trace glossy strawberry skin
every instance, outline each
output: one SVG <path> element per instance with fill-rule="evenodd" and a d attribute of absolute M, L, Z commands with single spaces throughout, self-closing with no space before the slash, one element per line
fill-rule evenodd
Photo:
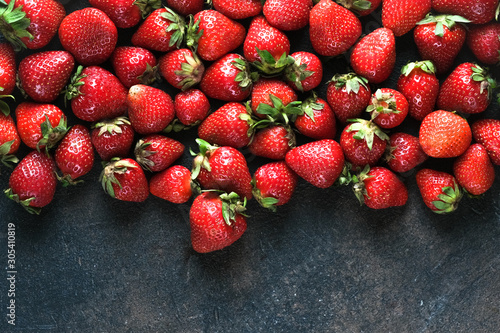
<path fill-rule="evenodd" d="M 357 91 L 352 90 L 344 83 L 335 78 L 328 82 L 326 95 L 328 103 L 332 109 L 339 123 L 346 124 L 347 120 L 358 118 L 365 110 L 369 103 L 372 93 L 369 85 L 359 85 L 359 90 Z"/>
<path fill-rule="evenodd" d="M 417 23 L 424 18 L 426 14 L 430 12 L 431 8 L 431 0 L 413 1 L 415 0 L 384 0 L 382 3 L 382 22 L 383 26 L 392 30 L 395 36 L 401 36 L 407 33 L 416 26 Z"/>
<path fill-rule="evenodd" d="M 138 24 L 142 19 L 142 15 L 140 10 L 138 6 L 134 4 L 134 0 L 89 0 L 90 5 L 101 10 L 105 12 L 108 16 L 115 24 L 117 28 L 130 28 Z"/>
<path fill-rule="evenodd" d="M 222 0 L 212 0 L 212 4 L 214 9 L 219 12 L 231 19 L 235 20 L 239 20 L 256 16 L 262 11 L 262 4 L 260 0 L 246 0 L 242 1 Z"/>
<path fill-rule="evenodd" d="M 345 155 L 346 160 L 353 165 L 353 169 L 366 167 L 366 165 L 375 166 L 383 155 L 386 149 L 387 142 L 376 135 L 374 135 L 372 148 L 370 149 L 365 139 L 358 139 L 354 137 L 359 133 L 355 130 L 351 130 L 351 124 L 346 125 L 341 133 L 340 140 L 340 144 Z"/>
<path fill-rule="evenodd" d="M 498 4 L 498 0 L 432 0 L 432 9 L 438 12 L 463 16 L 474 24 L 483 24 L 492 21 L 495 15 L 495 10 Z"/>
<path fill-rule="evenodd" d="M 152 172 L 159 172 L 164 170 L 174 163 L 177 159 L 181 157 L 184 152 L 185 146 L 180 142 L 176 140 L 160 134 L 152 134 L 144 137 L 138 142 L 135 151 L 136 161 L 147 169 Z"/>
<path fill-rule="evenodd" d="M 154 69 L 157 64 L 157 60 L 154 54 L 150 51 L 142 47 L 126 46 L 118 46 L 113 52 L 110 59 L 115 74 L 127 89 L 136 84 L 144 84 L 149 85 L 156 79 Z"/>
<path fill-rule="evenodd" d="M 84 66 L 97 65 L 101 64 L 109 58 L 114 50 L 118 39 L 118 33 L 115 25 L 104 12 L 96 8 L 88 7 L 69 13 L 62 21 L 59 27 L 58 34 L 63 48 L 68 51 L 74 56 L 76 61 Z"/>
<path fill-rule="evenodd" d="M 167 6 L 172 9 L 177 13 L 184 16 L 193 15 L 203 10 L 204 0 L 166 0 Z"/>
<path fill-rule="evenodd" d="M 68 51 L 45 51 L 32 54 L 22 59 L 19 64 L 18 77 L 23 91 L 36 102 L 47 103 L 53 102 L 61 93 L 68 81 L 74 68 L 75 64 L 73 56 Z"/>
<path fill-rule="evenodd" d="M 293 195 L 298 181 L 298 177 L 292 169 L 287 165 L 285 161 L 277 161 L 273 162 L 267 163 L 259 167 L 255 172 L 253 177 L 254 191 L 254 197 L 262 203 L 262 199 L 271 197 L 277 199 L 277 202 L 273 205 L 280 206 L 289 202 Z"/>
<path fill-rule="evenodd" d="M 149 183 L 150 193 L 158 197 L 173 203 L 180 204 L 187 202 L 192 197 L 191 180 L 191 171 L 182 165 L 174 165 L 152 176 Z"/>
<path fill-rule="evenodd" d="M 166 31 L 172 22 L 166 18 L 162 17 L 167 13 L 167 8 L 159 8 L 150 13 L 142 23 L 138 27 L 133 34 L 131 38 L 131 42 L 133 46 L 137 46 L 145 48 L 151 51 L 166 52 L 176 49 L 175 43 L 171 43 L 171 38 L 175 31 Z"/>
<path fill-rule="evenodd" d="M 289 56 L 295 59 L 295 68 L 291 67 L 290 71 L 285 71 L 285 80 L 295 89 L 304 92 L 310 91 L 316 88 L 320 85 L 323 78 L 323 66 L 321 60 L 314 53 L 303 51 L 298 51 L 291 54 Z M 303 79 L 301 79 L 301 74 L 304 71 L 312 73 Z M 299 68 L 305 65 L 305 68 L 302 72 Z M 291 76 L 292 73 L 295 77 L 295 79 Z"/>
<path fill-rule="evenodd" d="M 143 170 L 135 160 L 127 158 L 109 161 L 105 166 L 101 175 L 101 182 L 103 177 L 115 177 L 116 181 L 111 183 L 112 191 L 111 193 L 108 187 L 103 187 L 109 195 L 114 198 L 122 201 L 135 202 L 142 202 L 146 200 L 149 195 L 149 185 Z M 113 169 L 113 165 L 117 165 L 117 163 L 127 163 L 125 170 L 121 171 Z"/>
<path fill-rule="evenodd" d="M 16 76 L 17 70 L 15 53 L 13 48 L 8 42 L 0 43 L 0 66 L 3 70 L 0 74 L 0 87 L 4 88 L 0 93 L 2 95 L 9 95 L 13 92 L 16 85 Z"/>
<path fill-rule="evenodd" d="M 496 165 L 500 165 L 500 120 L 494 119 L 486 118 L 475 121 L 472 125 L 471 128 L 474 140 L 479 143 L 483 145 L 486 149 L 489 155 L 492 162 Z"/>
<path fill-rule="evenodd" d="M 486 192 L 493 185 L 495 178 L 495 169 L 484 146 L 478 143 L 474 143 L 467 149 L 465 153 L 458 157 L 453 164 L 453 173 L 459 185 L 460 185 L 469 193 L 473 195 L 480 195 Z"/>
<path fill-rule="evenodd" d="M 384 209 L 386 208 L 402 206 L 406 204 L 408 197 L 408 192 L 406 187 L 402 181 L 392 172 L 388 169 L 380 166 L 376 166 L 371 168 L 367 175 L 368 177 L 363 181 L 366 192 L 364 195 L 364 204 L 368 207 L 374 209 Z"/>
<path fill-rule="evenodd" d="M 11 115 L 6 115 L 0 112 L 0 146 L 8 142 L 13 141 L 11 146 L 7 154 L 13 154 L 17 152 L 20 146 L 21 142 L 17 129 L 16 125 Z M 0 158 L 1 161 L 1 155 Z"/>
<path fill-rule="evenodd" d="M 280 99 L 285 106 L 292 102 L 297 101 L 298 97 L 297 93 L 293 89 L 292 87 L 285 82 L 279 79 L 273 78 L 260 78 L 254 85 L 251 94 L 251 101 L 250 105 L 253 113 L 260 117 L 264 117 L 264 115 L 258 113 L 257 110 L 259 104 L 263 103 L 272 106 L 273 104 L 271 98 L 268 96 L 271 94 Z"/>
<path fill-rule="evenodd" d="M 318 97 L 314 102 L 323 107 L 317 110 L 313 108 L 313 118 L 309 117 L 306 113 L 297 117 L 294 123 L 295 126 L 301 134 L 313 139 L 319 140 L 324 139 L 334 139 L 336 132 L 336 120 L 335 115 L 332 109 L 326 101 Z"/>
<path fill-rule="evenodd" d="M 313 7 L 313 0 L 299 0 L 295 1 L 279 0 L 269 0 L 264 3 L 263 10 L 263 14 L 271 25 L 283 31 L 291 31 L 298 30 L 307 26 L 309 22 L 309 18 L 310 12 Z"/>
<path fill-rule="evenodd" d="M 218 193 L 212 192 L 204 192 L 197 196 L 192 203 L 189 214 L 190 222 L 192 247 L 196 252 L 205 253 L 220 250 L 232 244 L 242 236 L 247 227 L 246 218 L 240 214 L 236 214 L 235 218 L 230 225 L 225 222 L 222 213 L 222 203 Z"/>
<path fill-rule="evenodd" d="M 111 119 L 94 124 L 91 133 L 91 141 L 95 149 L 95 150 L 103 161 L 108 161 L 115 157 L 119 157 L 123 158 L 127 157 L 131 149 L 134 139 L 135 133 L 127 118 L 125 122 L 115 119 Z"/>
<path fill-rule="evenodd" d="M 174 104 L 175 114 L 178 120 L 184 125 L 189 126 L 197 124 L 203 121 L 208 115 L 211 107 L 210 102 L 206 96 L 201 90 L 197 89 L 190 89 L 188 90 L 179 92 L 175 95 L 174 100 Z"/>
<path fill-rule="evenodd" d="M 409 106 L 407 101 L 403 94 L 396 90 L 389 88 L 380 88 L 373 94 L 367 110 L 370 110 L 370 106 L 375 108 L 371 112 L 373 118 L 373 122 L 382 128 L 387 129 L 393 128 L 399 126 L 405 119 L 408 113 Z M 377 111 L 377 107 L 382 107 L 386 111 Z M 375 116 L 374 111 L 378 114 Z M 381 96 L 380 100 L 378 96 Z"/>
<path fill-rule="evenodd" d="M 294 148 L 288 152 L 285 158 L 286 163 L 295 173 L 314 186 L 321 188 L 327 188 L 333 185 L 340 175 L 344 166 L 345 161 L 341 146 L 335 140 L 328 139 L 310 142 Z"/>
<path fill-rule="evenodd" d="M 290 52 L 290 42 L 286 34 L 275 28 L 269 24 L 263 15 L 253 18 L 250 25 L 243 44 L 243 54 L 247 61 L 252 62 L 259 60 L 261 60 L 257 50 L 266 50 L 272 55 L 275 60 L 277 60 L 284 54 L 288 55 Z"/>
<path fill-rule="evenodd" d="M 190 49 L 184 48 L 169 51 L 159 58 L 159 70 L 161 75 L 169 84 L 178 89 L 184 90 L 198 84 L 201 80 L 205 72 L 205 65 L 198 59 L 196 57 Z M 184 72 L 182 68 L 189 65 L 190 69 L 188 71 Z"/>
<path fill-rule="evenodd" d="M 418 171 L 416 175 L 416 182 L 425 205 L 435 212 L 441 212 L 441 208 L 436 206 L 439 202 L 443 202 L 440 196 L 445 194 L 444 189 L 449 188 L 453 189 L 455 192 L 460 193 L 460 189 L 454 176 L 446 172 L 425 168 Z M 444 212 L 446 213 L 454 211 L 457 207 L 460 197 L 461 196 L 456 196 L 451 201 L 448 209 Z"/>
<path fill-rule="evenodd" d="M 291 130 L 284 126 L 278 125 L 270 125 L 272 126 L 257 130 L 251 142 L 248 146 L 249 151 L 254 155 L 275 160 L 283 160 L 289 150 L 293 148 L 295 144 L 295 138 Z"/>
<path fill-rule="evenodd" d="M 404 173 L 413 169 L 428 159 L 428 157 L 423 150 L 420 145 L 418 137 L 402 132 L 398 132 L 391 134 L 387 152 L 385 158 L 390 169 L 395 172 Z"/>
<path fill-rule="evenodd" d="M 481 62 L 488 65 L 494 65 L 499 63 L 500 59 L 500 40 L 498 37 L 500 34 L 500 22 L 491 22 L 483 25 L 472 25 L 468 32 L 466 42 L 468 46 L 472 51 L 477 59 Z"/>

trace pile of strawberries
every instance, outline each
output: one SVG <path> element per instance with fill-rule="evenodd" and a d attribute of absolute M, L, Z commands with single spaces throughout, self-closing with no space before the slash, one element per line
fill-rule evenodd
<path fill-rule="evenodd" d="M 6 195 L 34 214 L 52 201 L 59 180 L 66 186 L 75 185 L 103 160 L 100 179 L 104 191 L 117 200 L 143 202 L 150 194 L 179 205 L 191 201 L 190 218 L 192 247 L 200 253 L 222 249 L 240 238 L 246 229 L 245 203 L 253 198 L 262 206 L 272 210 L 287 203 L 294 193 L 299 177 L 319 188 L 350 185 L 360 201 L 375 210 L 405 205 L 409 195 L 402 176 L 429 159 L 453 160 L 453 173 L 422 167 L 414 173 L 423 201 L 435 213 L 453 212 L 464 193 L 478 197 L 493 185 L 496 165 L 500 165 L 500 120 L 481 118 L 469 124 L 468 116 L 486 111 L 495 96 L 496 83 L 485 68 L 500 62 L 500 23 L 496 22 L 499 0 L 319 0 L 212 0 L 209 6 L 202 0 L 166 0 L 167 8 L 158 0 L 88 0 L 91 6 L 67 14 L 64 6 L 55 0 L 0 0 L 0 30 L 4 38 L 0 45 L 0 86 L 3 90 L 0 105 L 0 159 L 12 168 Z M 395 89 L 383 86 L 395 69 L 397 39 L 411 33 L 421 57 L 403 67 Z M 192 153 L 192 169 L 174 163 L 184 154 L 185 145 L 168 134 L 185 130 L 197 131 L 199 151 Z M 334 75 L 327 83 L 326 96 L 318 96 L 324 68 L 338 56 L 349 57 L 350 71 Z M 290 32 L 307 29 L 313 51 L 291 52 Z M 362 36 L 361 18 L 380 8 L 382 26 Z M 267 161 L 251 174 L 242 149 Z M 397 129 L 409 116 L 419 123 L 418 137 Z M 478 60 L 455 65 L 457 54 L 467 46 Z M 127 46 L 116 46 L 120 31 L 133 32 Z M 60 40 L 61 50 L 43 50 L 55 37 Z M 20 161 L 14 156 L 23 143 L 30 151 Z M 26 48 L 36 51 L 16 62 L 16 53 Z M 24 100 L 11 101 L 15 88 L 23 92 Z M 53 102 L 62 94 L 67 102 L 63 110 Z M 68 125 L 68 118 L 79 119 L 78 123 Z M 299 135 L 307 143 L 297 144 Z"/>

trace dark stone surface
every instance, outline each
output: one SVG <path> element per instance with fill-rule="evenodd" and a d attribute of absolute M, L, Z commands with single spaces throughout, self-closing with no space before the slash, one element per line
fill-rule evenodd
<path fill-rule="evenodd" d="M 191 250 L 188 218 L 189 204 L 175 205 L 152 196 L 143 204 L 127 203 L 112 199 L 103 192 L 97 180 L 101 169 L 98 161 L 83 185 L 70 188 L 59 187 L 53 202 L 38 216 L 31 216 L 15 203 L 3 198 L 0 202 L 2 225 L 0 237 L 4 274 L 0 284 L 1 332 L 406 332 L 496 332 L 500 325 L 500 291 L 498 242 L 500 237 L 499 180 L 481 199 L 464 198 L 457 212 L 446 216 L 435 215 L 423 204 L 412 173 L 403 176 L 410 194 L 407 206 L 377 211 L 360 206 L 349 188 L 317 189 L 301 180 L 292 201 L 273 214 L 261 208 L 253 201 L 249 202 L 248 230 L 239 241 L 224 250 L 202 255 Z M 16 225 L 16 327 L 7 324 L 7 223 Z M 400 67 L 409 60 L 418 60 L 410 35 L 398 38 L 398 62 L 394 73 L 384 86 L 394 87 Z M 345 72 L 347 64 L 345 56 L 325 62 L 325 83 L 337 72 Z M 306 30 L 289 34 L 294 50 L 310 49 Z M 195 130 L 173 136 L 194 148 Z M 451 166 L 448 160 L 430 160 L 425 164 L 446 171 Z M 376 15 L 363 19 L 366 33 L 379 26 Z M 413 134 L 418 133 L 418 124 L 409 118 L 401 128 Z M 71 11 L 88 5 L 87 1 L 67 1 L 66 8 Z M 246 153 L 252 171 L 265 162 Z M 495 102 L 481 117 L 497 117 L 498 106 Z M 0 187 L 8 187 L 8 170 L 3 169 L 0 178 Z M 121 31 L 120 44 L 128 45 L 131 31 Z M 187 151 L 178 163 L 190 167 L 191 159 Z M 465 47 L 456 64 L 472 57 Z M 317 91 L 324 97 L 326 84 Z M 50 45 L 54 49 L 59 47 L 57 40 Z M 166 82 L 158 86 L 168 89 Z"/>

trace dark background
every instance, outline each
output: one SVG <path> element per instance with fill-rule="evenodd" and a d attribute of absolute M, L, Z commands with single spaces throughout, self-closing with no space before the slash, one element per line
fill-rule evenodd
<path fill-rule="evenodd" d="M 377 211 L 359 205 L 350 188 L 317 189 L 301 180 L 291 201 L 274 213 L 264 210 L 253 200 L 248 203 L 248 229 L 241 239 L 226 249 L 208 254 L 198 254 L 191 249 L 188 215 L 190 204 L 176 205 L 151 196 L 143 203 L 126 203 L 111 198 L 104 193 L 98 181 L 101 166 L 98 159 L 93 171 L 84 177 L 85 183 L 68 189 L 59 186 L 53 201 L 39 216 L 31 216 L 11 200 L 0 198 L 2 266 L 7 270 L 7 223 L 16 223 L 16 326 L 12 327 L 5 321 L 8 284 L 5 277 L 0 284 L 1 331 L 40 332 L 493 332 L 498 330 L 500 322 L 499 238 L 500 234 L 499 181 L 480 199 L 464 198 L 456 212 L 445 216 L 434 214 L 423 204 L 412 172 L 402 176 L 409 190 L 409 200 L 405 206 Z M 410 33 L 397 39 L 397 63 L 392 78 L 377 87 L 394 87 L 401 67 L 409 60 L 420 60 Z M 316 90 L 325 99 L 326 83 L 336 72 L 347 72 L 347 56 L 325 60 L 324 83 Z M 186 154 L 177 162 L 190 168 L 192 159 L 188 152 L 190 146 L 195 150 L 196 130 L 171 135 L 186 144 Z M 306 29 L 289 34 L 293 50 L 311 50 Z M 379 12 L 363 19 L 364 34 L 380 26 Z M 423 165 L 448 172 L 452 162 L 448 160 L 429 160 Z M 417 135 L 419 123 L 409 118 L 399 129 Z M 252 157 L 248 151 L 243 151 L 253 172 L 267 160 Z M 485 113 L 469 118 L 498 117 L 498 105 L 495 101 Z M 65 1 L 68 12 L 88 6 L 88 1 Z M 130 45 L 131 30 L 120 30 L 120 45 Z M 0 188 L 7 189 L 9 170 L 3 168 L 0 178 Z M 475 59 L 465 46 L 456 63 Z M 60 99 L 55 103 L 66 110 L 71 124 L 79 123 Z M 47 49 L 60 49 L 57 36 Z M 156 85 L 175 94 L 165 82 Z M 213 102 L 213 110 L 221 103 Z M 30 53 L 19 54 L 19 59 Z"/>

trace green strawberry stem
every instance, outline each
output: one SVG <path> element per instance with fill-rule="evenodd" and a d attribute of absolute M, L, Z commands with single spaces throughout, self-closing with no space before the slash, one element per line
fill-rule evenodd
<path fill-rule="evenodd" d="M 360 11 L 369 10 L 373 4 L 369 1 L 365 0 L 336 0 L 337 3 L 343 6 L 347 9 L 353 10 L 356 11 Z"/>
<path fill-rule="evenodd" d="M 289 65 L 285 68 L 284 73 L 285 77 L 300 91 L 302 92 L 304 91 L 302 83 L 305 79 L 314 74 L 314 71 L 310 71 L 306 69 L 307 67 L 307 63 L 301 63 L 301 59 L 296 59 Z M 289 58 L 293 59 L 290 55 Z"/>
<path fill-rule="evenodd" d="M 319 111 L 323 109 L 324 105 L 320 103 L 316 102 L 318 98 L 317 95 L 314 91 L 310 94 L 312 95 L 306 99 L 301 105 L 302 110 L 304 114 L 305 114 L 314 122 L 315 122 L 314 115 L 314 111 Z"/>
<path fill-rule="evenodd" d="M 189 15 L 189 23 L 186 30 L 185 37 L 185 42 L 187 46 L 187 47 L 191 49 L 193 53 L 196 53 L 198 45 L 199 40 L 203 34 L 204 30 L 203 29 L 199 31 L 198 32 L 199 28 L 200 20 L 194 21 L 194 19 L 193 15 Z"/>
<path fill-rule="evenodd" d="M 200 150 L 198 154 L 194 153 L 192 150 L 190 151 L 192 156 L 195 156 L 193 160 L 193 168 L 191 172 L 191 179 L 194 180 L 197 178 L 202 168 L 207 169 L 205 170 L 211 171 L 211 167 L 209 161 L 209 157 L 219 146 L 213 145 L 202 139 L 198 138 L 195 140 L 198 145 Z"/>
<path fill-rule="evenodd" d="M 64 136 L 68 132 L 69 128 L 67 125 L 67 120 L 65 116 L 61 116 L 60 120 L 57 126 L 53 127 L 49 120 L 46 114 L 46 119 L 40 126 L 42 134 L 42 137 L 37 144 L 37 149 L 39 152 L 41 148 L 44 147 L 47 154 L 48 154 L 49 149 L 53 148 Z"/>
<path fill-rule="evenodd" d="M 383 114 L 394 113 L 396 114 L 402 111 L 397 110 L 397 106 L 396 101 L 392 93 L 383 93 L 379 88 L 372 97 L 371 104 L 366 108 L 366 112 L 369 112 L 371 115 L 371 120 L 375 119 L 378 115 Z"/>
<path fill-rule="evenodd" d="M 458 15 L 441 15 L 435 16 L 431 13 L 428 13 L 425 18 L 416 24 L 420 25 L 432 23 L 436 23 L 435 30 L 435 35 L 440 36 L 438 37 L 443 37 L 444 33 L 444 25 L 450 30 L 458 23 L 471 23 L 468 19 Z"/>
<path fill-rule="evenodd" d="M 66 106 L 66 102 L 75 98 L 82 94 L 80 91 L 80 86 L 84 85 L 85 83 L 81 80 L 86 77 L 86 75 L 82 75 L 82 72 L 84 68 L 81 64 L 77 69 L 75 73 L 71 78 L 69 83 L 63 92 L 63 93 L 65 97 L 65 104 Z"/>
<path fill-rule="evenodd" d="M 161 17 L 171 22 L 171 24 L 167 27 L 166 32 L 170 32 L 174 31 L 170 38 L 169 42 L 169 46 L 175 46 L 179 49 L 186 36 L 186 31 L 187 27 L 184 18 L 176 13 L 171 9 L 167 7 L 163 7 L 167 10 L 163 14 L 162 12 Z"/>
<path fill-rule="evenodd" d="M 497 88 L 497 84 L 496 80 L 491 77 L 488 72 L 488 68 L 483 68 L 476 64 L 474 64 L 471 68 L 471 69 L 473 73 L 471 76 L 472 80 L 476 81 L 481 83 L 480 87 L 480 91 L 481 95 L 486 89 L 487 93 L 488 99 L 490 99 L 492 95 L 493 90 Z"/>
<path fill-rule="evenodd" d="M 6 116 L 8 116 L 10 113 L 10 107 L 8 103 L 3 100 L 3 99 L 8 98 L 12 98 L 15 102 L 15 97 L 12 95 L 0 95 L 0 111 Z M 0 88 L 0 92 L 4 90 L 1 86 Z"/>
<path fill-rule="evenodd" d="M 4 192 L 7 197 L 15 202 L 20 204 L 25 210 L 31 214 L 34 214 L 39 215 L 41 211 L 41 208 L 37 207 L 33 207 L 30 205 L 31 201 L 35 200 L 35 197 L 31 197 L 23 200 L 20 200 L 19 195 L 13 193 L 12 189 L 8 188 L 10 189 L 5 190 Z"/>
<path fill-rule="evenodd" d="M 14 142 L 14 140 L 10 140 L 0 145 L 0 161 L 7 167 L 11 168 L 13 163 L 18 163 L 19 159 L 14 155 L 10 154 L 8 154 Z"/>
<path fill-rule="evenodd" d="M 419 68 L 426 73 L 433 75 L 437 72 L 436 71 L 434 64 L 429 60 L 424 60 L 422 61 L 410 62 L 404 66 L 403 66 L 400 73 L 408 77 L 415 68 Z"/>
<path fill-rule="evenodd" d="M 368 80 L 365 78 L 360 76 L 355 73 L 351 72 L 346 74 L 335 74 L 329 82 L 334 82 L 334 85 L 337 90 L 342 89 L 345 85 L 347 94 L 352 92 L 356 94 L 358 93 L 361 87 L 368 88 Z"/>
<path fill-rule="evenodd" d="M 21 39 L 26 38 L 33 39 L 33 36 L 27 30 L 30 24 L 30 19 L 26 17 L 26 13 L 22 9 L 22 5 L 14 9 L 15 1 L 13 0 L 8 4 L 3 0 L 0 0 L 0 33 L 13 47 L 16 52 L 20 51 L 26 48 L 26 46 Z"/>
<path fill-rule="evenodd" d="M 256 72 L 252 72 L 249 65 L 246 60 L 240 58 L 236 58 L 231 64 L 236 67 L 240 72 L 236 76 L 234 81 L 239 82 L 239 86 L 244 89 L 250 89 L 253 85 L 253 83 L 257 81 L 260 75 Z"/>
<path fill-rule="evenodd" d="M 149 171 L 151 171 L 151 166 L 152 168 L 155 164 L 149 157 L 157 153 L 155 152 L 157 151 L 152 151 L 145 149 L 151 145 L 151 142 L 145 142 L 144 139 L 139 139 L 134 150 L 134 154 L 136 157 L 136 161 L 145 169 Z"/>
<path fill-rule="evenodd" d="M 104 167 L 99 179 L 104 191 L 109 195 L 115 199 L 115 192 L 113 186 L 113 184 L 117 185 L 120 188 L 122 188 L 121 184 L 116 178 L 115 174 L 123 174 L 127 172 L 129 168 L 136 168 L 137 166 L 125 160 L 118 158 L 112 158 L 108 163 L 104 163 Z"/>
<path fill-rule="evenodd" d="M 244 213 L 246 210 L 246 205 L 248 199 L 244 198 L 243 203 L 237 193 L 233 192 L 228 193 L 223 193 L 219 196 L 222 201 L 222 212 L 223 218 L 226 224 L 230 226 L 235 222 L 237 214 L 240 214 L 246 216 Z"/>
<path fill-rule="evenodd" d="M 184 53 L 184 59 L 187 61 L 181 63 L 181 69 L 174 72 L 177 75 L 184 78 L 178 83 L 182 86 L 181 90 L 184 91 L 190 88 L 201 81 L 202 76 L 204 71 L 204 65 L 195 53 L 193 53 L 193 56 Z"/>
<path fill-rule="evenodd" d="M 92 125 L 92 129 L 99 129 L 98 136 L 100 136 L 107 132 L 107 133 L 111 134 L 118 133 L 122 133 L 122 129 L 121 126 L 124 125 L 132 125 L 127 117 L 118 117 L 113 119 L 108 120 L 104 120 L 97 122 Z"/>
<path fill-rule="evenodd" d="M 370 120 L 361 119 L 357 118 L 358 119 L 350 119 L 347 121 L 352 123 L 347 130 L 348 132 L 355 131 L 357 132 L 353 137 L 358 140 L 365 140 L 368 147 L 371 150 L 373 146 L 375 135 L 381 139 L 388 141 L 389 137 L 383 130 Z"/>
<path fill-rule="evenodd" d="M 256 47 L 256 50 L 261 60 L 257 60 L 251 63 L 253 67 L 255 67 L 263 77 L 274 77 L 280 75 L 287 68 L 295 63 L 295 59 L 284 52 L 277 61 L 268 50 L 261 50 Z"/>
<path fill-rule="evenodd" d="M 138 6 L 140 10 L 142 18 L 144 19 L 152 12 L 157 9 L 161 8 L 161 0 L 135 0 L 132 4 Z"/>
<path fill-rule="evenodd" d="M 59 181 L 60 181 L 63 187 L 75 186 L 76 185 L 83 183 L 83 180 L 76 180 L 72 178 L 70 174 L 62 175 L 62 176 L 57 173 L 56 172 L 56 176 L 58 180 Z"/>
<path fill-rule="evenodd" d="M 146 69 L 140 76 L 136 77 L 141 83 L 147 85 L 151 85 L 155 82 L 160 81 L 161 79 L 159 72 L 159 68 L 157 64 L 157 66 L 152 66 L 148 63 L 147 62 Z"/>
<path fill-rule="evenodd" d="M 279 200 L 273 197 L 264 197 L 261 192 L 256 186 L 256 182 L 254 177 L 251 183 L 253 188 L 252 191 L 253 196 L 257 201 L 263 208 L 271 210 L 272 212 L 276 212 L 277 210 L 276 204 L 280 201 Z"/>
<path fill-rule="evenodd" d="M 364 204 L 365 200 L 365 196 L 368 197 L 365 184 L 364 182 L 365 180 L 374 177 L 369 175 L 368 174 L 370 170 L 370 166 L 366 165 L 362 171 L 359 174 L 352 177 L 353 185 L 353 190 L 356 197 L 362 206 Z"/>
<path fill-rule="evenodd" d="M 285 106 L 281 100 L 273 94 L 269 94 L 270 99 L 272 103 L 272 106 L 265 103 L 260 103 L 256 110 L 257 113 L 269 116 L 272 119 L 277 122 L 281 122 L 287 124 L 291 121 L 293 123 L 298 115 L 303 115 L 304 111 L 301 106 L 303 102 L 299 101 L 295 101 L 290 103 Z"/>
<path fill-rule="evenodd" d="M 442 193 L 438 195 L 438 200 L 433 201 L 432 204 L 438 209 L 432 211 L 438 214 L 446 214 L 452 212 L 456 210 L 461 199 L 463 195 L 463 193 L 461 189 L 455 181 L 453 187 L 445 187 L 442 189 Z"/>

